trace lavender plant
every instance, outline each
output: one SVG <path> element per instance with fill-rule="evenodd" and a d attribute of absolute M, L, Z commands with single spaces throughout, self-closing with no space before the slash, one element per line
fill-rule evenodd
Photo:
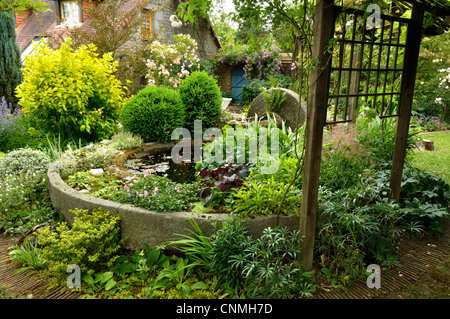
<path fill-rule="evenodd" d="M 12 103 L 8 103 L 3 96 L 0 103 L 0 151 L 4 152 L 8 150 L 8 144 L 9 140 L 19 129 L 19 118 L 21 114 L 20 109 L 16 108 L 14 110 Z"/>

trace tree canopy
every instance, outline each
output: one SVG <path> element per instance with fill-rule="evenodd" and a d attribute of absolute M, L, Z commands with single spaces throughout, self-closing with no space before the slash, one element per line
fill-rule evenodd
<path fill-rule="evenodd" d="M 18 12 L 20 15 L 20 11 L 25 10 L 29 10 L 34 11 L 36 10 L 44 12 L 49 11 L 50 9 L 46 7 L 49 3 L 41 2 L 38 0 L 0 0 L 0 12 Z"/>

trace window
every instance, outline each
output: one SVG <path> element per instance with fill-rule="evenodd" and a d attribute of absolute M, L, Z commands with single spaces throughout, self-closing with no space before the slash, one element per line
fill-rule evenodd
<path fill-rule="evenodd" d="M 143 21 L 142 29 L 141 31 L 143 40 L 144 39 L 151 39 L 152 37 L 152 11 L 147 9 L 143 9 L 142 11 Z"/>
<path fill-rule="evenodd" d="M 80 15 L 80 11 L 77 2 L 78 1 L 60 1 L 60 8 L 62 24 L 67 25 L 73 25 L 78 24 L 81 22 Z"/>

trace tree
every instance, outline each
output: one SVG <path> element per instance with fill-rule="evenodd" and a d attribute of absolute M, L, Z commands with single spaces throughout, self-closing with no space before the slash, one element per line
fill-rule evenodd
<path fill-rule="evenodd" d="M 14 16 L 9 16 L 4 13 L 0 13 L 0 37 L 0 97 L 3 95 L 8 102 L 16 102 L 14 91 L 16 87 L 22 80 L 22 73 L 20 69 L 22 65 L 21 60 L 21 55 L 19 47 L 16 41 L 15 23 Z"/>
<path fill-rule="evenodd" d="M 184 22 L 189 22 L 194 25 L 202 18 L 208 18 L 208 15 L 211 11 L 213 3 L 213 0 L 180 0 L 180 3 L 177 8 L 177 12 L 178 14 Z M 221 0 L 216 1 L 220 4 Z"/>
<path fill-rule="evenodd" d="M 9 15 L 13 12 L 19 12 L 23 10 L 29 10 L 34 11 L 36 10 L 44 12 L 51 10 L 47 8 L 48 3 L 42 2 L 38 0 L 0 0 L 0 12 L 5 13 Z"/>
<path fill-rule="evenodd" d="M 311 35 L 314 6 L 314 1 L 302 0 L 304 1 L 295 0 L 291 1 L 275 0 L 233 0 L 237 11 L 236 17 L 241 24 L 246 21 L 253 25 L 257 30 L 265 29 L 270 30 L 280 36 L 280 30 L 284 30 L 284 36 L 276 37 L 284 47 L 291 50 L 295 59 L 296 59 L 300 51 L 301 44 L 310 51 L 312 44 L 312 39 Z"/>

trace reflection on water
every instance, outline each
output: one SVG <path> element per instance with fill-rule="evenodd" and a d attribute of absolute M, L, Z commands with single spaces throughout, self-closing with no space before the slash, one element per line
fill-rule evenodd
<path fill-rule="evenodd" d="M 178 164 L 173 161 L 170 152 L 166 153 L 151 154 L 136 154 L 136 158 L 129 159 L 125 162 L 124 167 L 127 171 L 127 172 L 136 175 L 144 174 L 146 171 L 163 176 L 168 175 L 166 176 L 175 182 L 182 183 L 189 183 L 195 181 L 195 163 L 192 161 L 188 161 Z"/>

